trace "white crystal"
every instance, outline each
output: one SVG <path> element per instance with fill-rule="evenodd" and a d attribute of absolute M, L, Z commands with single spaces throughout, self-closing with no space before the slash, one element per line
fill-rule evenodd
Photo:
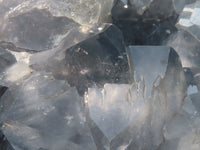
<path fill-rule="evenodd" d="M 3 123 L 2 128 L 2 129 L 14 148 L 15 149 L 17 150 L 18 148 L 19 150 L 22 149 L 37 150 L 45 147 L 44 141 L 43 141 L 42 137 L 38 131 L 39 130 L 37 130 L 15 121 L 7 121 Z M 11 142 L 14 141 L 13 143 Z"/>
<path fill-rule="evenodd" d="M 98 0 L 63 0 L 42 0 L 38 1 L 36 0 L 33 0 L 29 1 L 23 1 L 17 5 L 14 6 L 7 14 L 7 16 L 14 16 L 19 14 L 20 13 L 30 11 L 30 10 L 35 8 L 42 9 L 46 9 L 50 11 L 53 15 L 54 16 L 64 16 L 72 19 L 77 22 L 81 24 L 92 24 L 97 23 L 99 19 L 103 18 L 108 15 L 110 15 L 111 9 L 113 4 L 113 0 L 104 1 Z"/>
<path fill-rule="evenodd" d="M 120 85 L 110 84 L 105 84 L 103 89 L 99 89 L 91 88 L 88 91 L 88 105 L 91 117 L 103 132 L 107 138 L 111 141 L 114 137 L 122 131 L 135 119 L 139 117 L 145 116 L 145 110 L 141 107 L 144 107 L 144 100 L 140 97 L 138 95 L 137 90 L 133 90 L 134 86 L 124 84 Z"/>
<path fill-rule="evenodd" d="M 144 79 L 145 89 L 145 99 L 149 99 L 151 95 L 153 85 L 154 85 L 157 79 L 165 77 L 166 68 L 167 70 L 168 58 L 170 49 L 169 47 L 161 46 L 129 46 L 129 56 L 132 64 L 131 65 L 132 68 L 131 69 L 135 71 L 135 75 L 134 78 L 138 83 L 142 78 Z"/>
<path fill-rule="evenodd" d="M 185 6 L 181 14 L 180 15 L 178 23 L 177 22 L 177 27 L 180 29 L 182 29 L 188 32 L 189 33 L 195 38 L 199 40 L 200 40 L 200 31 L 199 33 L 200 27 L 200 20 L 199 16 L 200 10 L 200 1 L 196 1 L 196 2 Z"/>
<path fill-rule="evenodd" d="M 15 82 L 22 79 L 30 74 L 32 71 L 27 64 L 20 62 L 18 63 L 17 63 L 12 66 L 5 71 L 5 80 L 9 81 L 10 82 Z"/>
<path fill-rule="evenodd" d="M 81 101 L 81 98 L 79 97 L 75 88 L 71 88 L 65 81 L 59 80 L 55 80 L 50 74 L 44 73 L 34 73 L 28 77 L 21 82 L 19 82 L 16 88 L 12 88 L 5 95 L 1 100 L 1 122 L 6 123 L 8 119 L 19 123 L 20 131 L 15 133 L 16 128 L 13 124 L 13 129 L 6 126 L 8 128 L 2 128 L 3 131 L 8 138 L 11 145 L 20 147 L 20 144 L 26 144 L 26 136 L 29 136 L 29 145 L 28 143 L 25 149 L 36 150 L 37 145 L 44 149 L 60 150 L 65 149 L 66 145 L 70 146 L 70 149 L 77 149 L 92 150 L 96 148 L 90 136 L 89 129 L 85 123 L 85 119 L 84 112 Z M 44 146 L 40 146 L 40 137 L 43 141 Z M 76 140 L 77 136 L 80 141 L 77 144 Z M 31 131 L 37 131 L 36 137 L 35 134 Z M 32 135 L 37 138 L 32 138 L 31 135 Z M 8 107 L 6 104 L 10 102 Z M 23 138 L 19 137 L 23 136 Z"/>

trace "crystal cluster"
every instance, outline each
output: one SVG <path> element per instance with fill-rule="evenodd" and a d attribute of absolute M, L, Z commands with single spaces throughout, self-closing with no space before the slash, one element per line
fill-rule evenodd
<path fill-rule="evenodd" d="M 0 0 L 0 150 L 200 150 L 200 144 L 200 51 L 200 0 L 105 0 L 34 0 Z"/>

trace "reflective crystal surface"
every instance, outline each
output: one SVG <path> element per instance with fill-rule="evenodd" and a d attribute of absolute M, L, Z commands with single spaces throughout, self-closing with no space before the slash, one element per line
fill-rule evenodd
<path fill-rule="evenodd" d="M 27 0 L 0 0 L 0 150 L 200 150 L 200 143 L 200 56 L 200 23 L 199 19 L 200 1 L 196 0 Z"/>
<path fill-rule="evenodd" d="M 134 77 L 136 82 L 140 82 L 140 81 L 144 82 L 145 93 L 144 94 L 144 98 L 148 100 L 151 95 L 153 85 L 158 86 L 155 84 L 160 84 L 155 82 L 160 82 L 161 79 L 164 78 L 167 68 L 169 57 L 170 51 L 170 47 L 158 46 L 159 47 L 153 46 L 130 46 L 129 49 L 129 58 L 132 72 L 132 76 L 135 75 Z"/>
<path fill-rule="evenodd" d="M 183 108 L 181 110 L 172 120 L 167 126 L 166 131 L 165 129 L 164 135 L 166 142 L 160 145 L 159 150 L 165 150 L 170 149 L 185 150 L 187 149 L 196 150 L 200 148 L 199 139 L 199 120 L 200 122 L 199 113 L 199 106 L 195 107 L 196 105 L 194 102 L 195 99 L 197 100 L 199 98 L 195 98 L 193 97 L 195 96 L 191 95 L 184 100 Z"/>
<path fill-rule="evenodd" d="M 93 88 L 89 88 L 88 93 L 85 98 L 86 104 L 88 105 L 90 117 L 103 133 L 110 143 L 106 142 L 103 143 L 111 149 L 116 149 L 128 143 L 127 149 L 133 149 L 133 147 L 137 147 L 137 149 L 154 149 L 163 142 L 162 132 L 167 122 L 173 118 L 173 117 L 181 107 L 183 101 L 185 90 L 185 80 L 181 64 L 178 56 L 174 50 L 169 47 L 159 46 L 130 46 L 128 51 L 129 57 L 130 69 L 135 71 L 132 72 L 134 82 L 131 84 L 105 84 L 103 89 Z M 104 139 L 99 138 L 96 142 L 100 143 Z M 93 134 L 93 136 L 97 136 L 102 133 L 99 130 L 99 133 Z M 124 137 L 124 140 L 119 140 Z M 149 140 L 152 135 L 153 137 Z"/>
<path fill-rule="evenodd" d="M 199 32 L 196 32 L 199 30 L 200 26 L 200 20 L 198 16 L 200 15 L 198 15 L 200 12 L 200 2 L 198 1 L 195 3 L 193 3 L 189 5 L 185 6 L 180 16 L 179 20 L 177 24 L 178 28 L 182 29 L 188 32 L 197 39 L 200 40 L 200 36 Z"/>
<path fill-rule="evenodd" d="M 12 42 L 19 47 L 27 48 L 28 49 L 40 51 L 42 50 L 49 49 L 58 45 L 58 44 L 62 39 L 68 32 L 70 30 L 74 27 L 78 26 L 79 25 L 72 20 L 65 17 L 53 17 L 47 10 L 41 9 L 34 9 L 27 12 L 23 12 L 17 15 L 9 17 L 4 21 L 4 23 L 3 27 L 1 31 L 2 36 L 1 39 L 7 41 Z M 25 25 L 24 22 L 28 22 Z"/>
<path fill-rule="evenodd" d="M 96 149 L 90 136 L 89 129 L 86 124 L 84 115 L 84 111 L 81 103 L 81 99 L 78 95 L 76 89 L 69 87 L 65 81 L 60 80 L 56 80 L 48 74 L 38 73 L 33 73 L 17 86 L 10 89 L 1 97 L 1 103 L 4 107 L 1 108 L 1 121 L 3 121 L 1 128 L 13 147 L 17 149 L 23 149 L 38 150 L 42 148 L 45 149 L 65 149 L 65 147 L 70 145 L 71 149 Z"/>
<path fill-rule="evenodd" d="M 184 67 L 195 67 L 199 66 L 199 62 L 200 34 L 199 30 L 200 24 L 198 24 L 199 21 L 198 12 L 200 5 L 199 1 L 196 2 L 185 6 L 178 20 L 177 25 L 176 25 L 179 30 L 179 32 L 171 36 L 167 44 L 173 47 L 174 47 L 180 56 Z"/>
<path fill-rule="evenodd" d="M 97 23 L 99 19 L 105 19 L 107 15 L 108 16 L 110 15 L 110 11 L 112 7 L 113 3 L 113 0 L 104 1 L 98 0 L 80 0 L 82 1 L 76 0 L 56 0 L 58 1 L 52 0 L 33 0 L 29 1 L 23 0 L 16 1 L 12 0 L 3 0 L 1 1 L 0 1 L 2 13 L 1 14 L 6 16 L 15 16 L 28 11 L 36 8 L 41 9 L 45 9 L 50 12 L 53 16 L 64 16 L 74 20 L 75 21 L 81 24 L 90 24 Z"/>
<path fill-rule="evenodd" d="M 87 88 L 94 85 L 101 86 L 108 82 L 126 83 L 126 81 L 128 74 L 128 64 L 125 52 L 125 47 L 122 35 L 119 29 L 113 25 L 105 24 L 106 25 L 99 26 L 97 31 L 94 31 L 95 34 L 91 36 L 86 38 L 77 44 L 68 48 L 68 45 L 63 45 L 63 47 L 59 47 L 55 55 L 53 55 L 48 52 L 44 52 L 42 56 L 39 54 L 35 56 L 39 57 L 32 56 L 31 63 L 34 69 L 39 70 L 44 69 L 48 71 L 51 71 L 56 78 L 63 79 L 67 80 L 71 86 L 76 86 L 80 94 L 83 95 Z M 48 65 L 43 58 L 44 54 L 48 61 Z M 70 35 L 65 41 L 70 40 Z M 42 61 L 45 63 L 38 63 L 38 61 Z M 51 52 L 55 53 L 55 49 L 54 51 Z"/>

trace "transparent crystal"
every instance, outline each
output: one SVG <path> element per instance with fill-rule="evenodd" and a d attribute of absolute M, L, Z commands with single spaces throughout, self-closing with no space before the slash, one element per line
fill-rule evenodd
<path fill-rule="evenodd" d="M 200 120 L 199 115 L 196 110 L 193 102 L 191 98 L 190 97 L 186 97 L 186 98 L 184 101 L 183 107 L 175 117 L 168 123 L 164 132 L 165 143 L 161 144 L 158 150 L 165 150 L 175 148 L 178 150 L 188 150 L 186 149 L 196 150 L 200 148 L 200 145 L 199 140 L 200 136 L 199 132 L 200 130 L 199 126 Z"/>
<path fill-rule="evenodd" d="M 199 33 L 200 27 L 200 20 L 199 16 L 200 10 L 200 1 L 198 1 L 196 2 L 185 6 L 179 18 L 179 22 L 178 20 L 177 27 L 180 29 L 182 29 L 186 31 L 190 34 L 195 38 L 199 40 L 200 40 L 200 31 Z"/>
<path fill-rule="evenodd" d="M 59 80 L 55 80 L 50 74 L 42 73 L 34 73 L 28 77 L 21 82 L 15 87 L 10 88 L 1 98 L 1 120 L 3 123 L 1 127 L 2 130 L 8 139 L 12 146 L 21 149 L 26 149 L 35 150 L 40 148 L 47 149 L 51 148 L 52 150 L 63 149 L 68 145 L 70 149 L 80 149 L 91 150 L 95 149 L 95 145 L 94 145 L 90 135 L 89 129 L 86 124 L 84 114 L 84 110 L 82 104 L 81 99 L 78 95 L 76 89 L 69 87 L 66 81 Z"/>
<path fill-rule="evenodd" d="M 144 46 L 131 46 L 128 51 L 130 67 L 130 71 L 134 69 L 135 75 L 134 77 L 146 74 L 149 76 L 143 76 L 142 80 L 136 80 L 136 77 L 132 84 L 105 84 L 103 88 L 89 88 L 88 93 L 85 98 L 85 102 L 88 107 L 89 118 L 88 121 L 93 137 L 98 148 L 100 148 L 99 143 L 103 146 L 114 150 L 120 148 L 125 147 L 128 149 L 138 148 L 136 149 L 156 149 L 163 141 L 163 130 L 165 126 L 173 117 L 178 111 L 181 108 L 184 96 L 182 95 L 186 92 L 185 81 L 181 64 L 179 60 L 178 56 L 174 50 L 168 47 Z M 152 72 L 147 68 L 154 68 Z M 156 59 L 154 53 L 157 52 Z M 146 91 L 150 91 L 148 96 Z M 131 75 L 133 76 L 133 71 Z"/>
<path fill-rule="evenodd" d="M 53 16 L 59 16 L 67 17 L 81 24 L 92 24 L 96 23 L 103 18 L 104 18 L 109 15 L 113 4 L 113 0 L 104 1 L 98 0 L 75 0 L 77 1 L 71 0 L 52 0 L 46 1 L 48 0 L 42 0 L 38 1 L 36 0 L 26 1 L 22 0 L 18 2 L 14 2 L 13 0 L 9 0 L 9 1 L 4 0 L 0 3 L 2 4 L 2 8 L 7 8 L 5 9 L 10 11 L 6 12 L 6 16 L 15 16 L 28 11 L 35 8 L 48 10 Z M 12 7 L 11 11 L 8 7 Z"/>

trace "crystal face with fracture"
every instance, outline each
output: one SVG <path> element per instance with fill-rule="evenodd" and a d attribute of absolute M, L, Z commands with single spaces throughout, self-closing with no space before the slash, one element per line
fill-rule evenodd
<path fill-rule="evenodd" d="M 69 48 L 65 47 L 59 47 L 56 51 L 55 55 L 50 55 L 49 57 L 48 51 L 43 53 L 44 55 L 39 54 L 31 58 L 31 66 L 36 70 L 42 70 L 51 71 L 55 77 L 55 78 L 67 80 L 71 86 L 75 86 L 80 94 L 83 95 L 87 88 L 94 85 L 101 86 L 106 83 L 114 83 L 112 82 L 121 83 L 126 83 L 127 81 L 128 64 L 125 52 L 125 46 L 123 41 L 123 37 L 121 32 L 116 26 L 109 24 L 104 24 L 98 27 L 98 31 L 94 31 L 94 34 L 82 40 L 77 44 L 75 44 Z M 46 57 L 44 62 L 43 56 L 45 55 Z M 66 39 L 67 41 L 72 39 Z M 48 59 L 48 63 L 46 62 Z"/>
<path fill-rule="evenodd" d="M 168 43 L 167 42 L 168 45 L 173 47 L 177 51 L 180 56 L 182 63 L 184 67 L 196 67 L 200 65 L 200 58 L 199 60 L 200 52 L 200 31 L 199 33 L 200 27 L 200 20 L 199 16 L 200 10 L 200 3 L 199 1 L 196 1 L 196 2 L 185 6 L 182 12 L 179 17 L 179 19 L 176 25 L 179 30 L 180 31 L 170 37 Z"/>
<path fill-rule="evenodd" d="M 94 139 L 96 139 L 95 143 L 104 143 L 104 147 L 108 147 L 113 150 L 125 145 L 127 149 L 154 149 L 163 142 L 162 132 L 166 124 L 177 112 L 181 107 L 185 92 L 185 81 L 180 60 L 176 52 L 171 47 L 157 46 L 130 46 L 128 52 L 129 57 L 130 69 L 135 71 L 130 74 L 134 75 L 134 82 L 131 84 L 105 84 L 103 89 L 95 88 L 89 88 L 88 93 L 86 96 L 86 100 L 89 110 L 89 118 L 94 121 L 89 125 L 93 134 Z M 95 125 L 99 130 L 94 131 Z"/>
<path fill-rule="evenodd" d="M 23 0 L 16 1 L 12 0 L 3 0 L 1 1 L 0 2 L 0 9 L 2 10 L 1 14 L 7 17 L 8 16 L 13 16 L 21 14 L 23 12 L 27 12 L 31 10 L 36 8 L 39 9 L 45 9 L 50 12 L 53 16 L 62 17 L 66 17 L 72 19 L 76 22 L 80 24 L 85 24 L 90 25 L 96 23 L 98 23 L 99 20 L 102 21 L 108 17 L 112 8 L 113 2 L 115 0 L 109 0 L 105 1 L 99 0 L 51 0 L 33 0 L 29 1 Z"/>
<path fill-rule="evenodd" d="M 24 149 L 33 150 L 47 149 L 56 150 L 64 150 L 67 146 L 69 149 L 82 150 L 80 149 L 88 150 L 92 150 L 96 149 L 85 121 L 83 106 L 81 104 L 81 99 L 77 92 L 75 88 L 69 87 L 66 81 L 59 80 L 55 80 L 50 74 L 42 73 L 33 73 L 22 82 L 6 91 L 1 98 L 0 105 L 3 106 L 0 110 L 1 112 L 0 116 L 2 124 L 1 125 L 1 129 L 15 150 L 20 150 Z"/>
<path fill-rule="evenodd" d="M 0 74 L 2 72 L 7 68 L 16 62 L 16 58 L 8 51 L 5 51 L 1 46 L 1 42 L 0 44 Z"/>
<path fill-rule="evenodd" d="M 200 144 L 200 25 L 199 20 L 200 0 L 194 0 L 0 0 L 0 150 L 200 150 Z"/>
<path fill-rule="evenodd" d="M 51 13 L 44 9 L 33 9 L 26 12 L 19 13 L 18 15 L 13 16 L 9 16 L 4 22 L 3 28 L 1 29 L 0 27 L 0 32 L 2 36 L 1 39 L 6 41 L 13 42 L 16 46 L 21 47 L 32 50 L 36 50 L 39 51 L 49 49 L 58 45 L 58 44 L 62 39 L 68 32 L 71 29 L 79 26 L 78 23 L 74 22 L 73 20 L 66 17 L 54 17 Z"/>

